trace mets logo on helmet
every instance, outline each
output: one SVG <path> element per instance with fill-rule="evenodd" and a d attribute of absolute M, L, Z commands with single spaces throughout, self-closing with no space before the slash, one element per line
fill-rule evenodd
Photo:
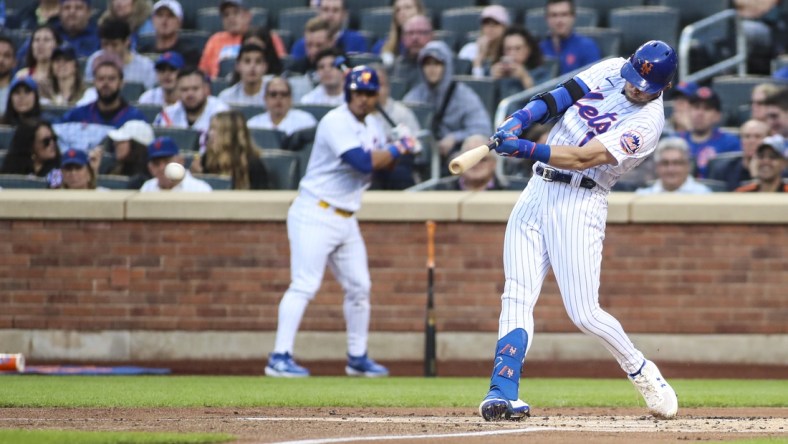
<path fill-rule="evenodd" d="M 642 138 L 641 134 L 636 131 L 630 130 L 624 132 L 620 138 L 620 144 L 622 148 L 626 153 L 631 154 L 635 154 L 642 146 Z"/>
<path fill-rule="evenodd" d="M 647 61 L 643 61 L 643 62 L 640 69 L 640 74 L 643 76 L 648 75 L 651 71 L 652 70 L 654 65 L 651 62 Z"/>
<path fill-rule="evenodd" d="M 369 83 L 372 77 L 372 73 L 367 71 L 361 74 L 360 79 L 362 83 L 367 84 Z"/>

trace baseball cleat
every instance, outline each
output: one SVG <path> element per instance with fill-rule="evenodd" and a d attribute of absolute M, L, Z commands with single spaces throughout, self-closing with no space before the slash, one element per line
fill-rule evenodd
<path fill-rule="evenodd" d="M 268 363 L 265 369 L 266 376 L 277 377 L 295 378 L 296 377 L 309 377 L 309 371 L 305 368 L 298 365 L 294 360 L 290 353 L 270 353 Z"/>
<path fill-rule="evenodd" d="M 638 372 L 629 375 L 629 379 L 642 395 L 652 415 L 658 418 L 665 419 L 671 419 L 676 416 L 678 408 L 678 402 L 676 393 L 663 377 L 654 363 L 650 361 L 646 360 L 641 368 Z"/>
<path fill-rule="evenodd" d="M 365 354 L 364 355 L 356 357 L 348 355 L 348 361 L 345 369 L 348 376 L 380 377 L 384 377 L 389 375 L 389 372 L 387 368 L 377 363 Z"/>
<path fill-rule="evenodd" d="M 530 416 L 530 409 L 529 405 L 520 399 L 512 401 L 501 398 L 497 393 L 491 392 L 482 402 L 479 407 L 479 414 L 487 421 L 500 421 L 504 420 L 517 421 Z"/>

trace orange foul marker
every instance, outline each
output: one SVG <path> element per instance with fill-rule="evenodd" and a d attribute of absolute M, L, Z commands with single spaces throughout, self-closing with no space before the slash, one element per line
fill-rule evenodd
<path fill-rule="evenodd" d="M 22 373 L 25 369 L 25 359 L 23 354 L 8 354 L 0 353 L 0 371 L 16 371 Z"/>

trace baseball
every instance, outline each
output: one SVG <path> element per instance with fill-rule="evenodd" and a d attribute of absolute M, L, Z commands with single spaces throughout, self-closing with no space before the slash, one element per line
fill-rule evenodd
<path fill-rule="evenodd" d="M 179 181 L 183 179 L 185 175 L 185 168 L 180 164 L 175 162 L 171 162 L 166 165 L 164 173 L 167 178 L 173 181 Z"/>

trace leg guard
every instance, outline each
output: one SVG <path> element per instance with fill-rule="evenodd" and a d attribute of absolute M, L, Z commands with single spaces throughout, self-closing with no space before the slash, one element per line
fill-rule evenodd
<path fill-rule="evenodd" d="M 506 400 L 518 400 L 519 384 L 521 371 L 524 360 L 528 338 L 526 331 L 521 328 L 516 328 L 497 341 L 496 352 L 493 371 L 491 377 L 490 390 L 498 390 Z"/>

